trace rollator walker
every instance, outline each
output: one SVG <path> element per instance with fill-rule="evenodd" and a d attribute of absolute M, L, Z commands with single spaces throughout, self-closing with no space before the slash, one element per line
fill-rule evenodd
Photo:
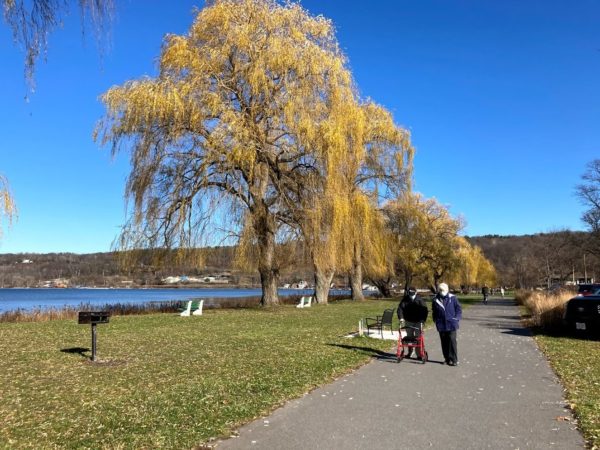
<path fill-rule="evenodd" d="M 403 359 L 411 354 L 413 349 L 416 349 L 418 359 L 423 365 L 428 359 L 428 354 L 425 348 L 425 345 L 423 331 L 423 322 L 419 322 L 419 327 L 407 326 L 401 326 L 399 330 L 399 334 L 397 352 L 397 363 L 401 362 Z M 418 335 L 414 337 L 410 337 L 406 336 L 407 329 L 418 330 Z M 403 331 L 405 332 L 403 338 Z"/>

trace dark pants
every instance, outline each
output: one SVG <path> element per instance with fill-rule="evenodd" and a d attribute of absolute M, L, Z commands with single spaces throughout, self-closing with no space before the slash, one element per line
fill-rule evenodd
<path fill-rule="evenodd" d="M 457 348 L 456 331 L 440 331 L 439 333 L 440 335 L 442 350 L 444 358 L 446 362 L 452 362 L 456 363 L 458 361 L 457 354 Z"/>

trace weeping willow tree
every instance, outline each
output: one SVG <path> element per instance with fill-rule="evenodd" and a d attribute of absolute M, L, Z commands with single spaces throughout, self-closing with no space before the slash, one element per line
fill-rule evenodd
<path fill-rule="evenodd" d="M 405 289 L 412 284 L 414 277 L 418 276 L 428 278 L 432 287 L 436 287 L 443 277 L 451 275 L 453 270 L 462 266 L 463 249 L 468 245 L 465 239 L 458 235 L 463 226 L 462 221 L 451 216 L 448 210 L 434 199 L 425 199 L 420 194 L 412 193 L 407 193 L 388 203 L 384 209 L 387 226 L 394 238 L 390 243 L 395 254 L 395 269 L 404 276 Z"/>
<path fill-rule="evenodd" d="M 433 290 L 446 277 L 450 276 L 453 270 L 461 265 L 461 250 L 464 240 L 458 233 L 464 228 L 464 223 L 462 219 L 452 217 L 446 208 L 432 199 L 425 218 L 427 225 L 425 249 L 424 255 L 426 264 L 429 269 L 430 281 L 430 286 Z"/>
<path fill-rule="evenodd" d="M 362 300 L 362 282 L 363 266 L 373 276 L 388 272 L 386 242 L 382 214 L 377 210 L 381 199 L 409 190 L 412 167 L 413 150 L 408 132 L 395 124 L 390 113 L 382 107 L 371 102 L 361 102 L 355 98 L 346 98 L 330 107 L 328 120 L 322 123 L 320 137 L 316 144 L 330 150 L 325 152 L 324 168 L 301 180 L 294 190 L 287 207 L 295 216 L 294 222 L 298 224 L 303 238 L 310 252 L 315 274 L 315 294 L 318 302 L 326 302 L 332 278 L 336 271 L 350 273 L 350 277 L 353 299 Z"/>
<path fill-rule="evenodd" d="M 431 200 L 425 200 L 420 194 L 412 193 L 407 193 L 385 205 L 383 209 L 386 219 L 386 225 L 392 237 L 389 241 L 393 254 L 394 270 L 397 275 L 403 278 L 405 290 L 413 284 L 413 277 L 428 272 L 427 261 L 427 250 L 430 243 L 428 213 L 435 209 L 435 202 Z"/>
<path fill-rule="evenodd" d="M 318 170 L 306 175 L 298 184 L 287 191 L 287 206 L 292 218 L 291 222 L 297 225 L 309 251 L 315 274 L 315 293 L 318 302 L 326 302 L 332 278 L 335 272 L 352 272 L 353 299 L 362 299 L 362 266 L 367 265 L 370 273 L 377 274 L 387 271 L 385 254 L 387 250 L 382 216 L 378 209 L 380 198 L 409 189 L 413 153 L 408 132 L 395 124 L 390 113 L 372 102 L 360 102 L 355 93 L 330 104 L 328 119 L 321 122 L 321 131 L 315 144 L 325 156 Z"/>
<path fill-rule="evenodd" d="M 200 11 L 187 35 L 170 35 L 165 38 L 160 57 L 159 73 L 156 77 L 139 79 L 112 88 L 101 97 L 108 111 L 96 130 L 96 139 L 112 145 L 114 154 L 125 147 L 131 151 L 131 169 L 126 188 L 131 216 L 120 243 L 126 248 L 190 248 L 198 245 L 205 224 L 219 216 L 239 238 L 239 249 L 246 254 L 254 254 L 262 286 L 262 305 L 278 304 L 277 287 L 279 268 L 276 252 L 277 243 L 290 227 L 287 197 L 283 193 L 291 187 L 301 184 L 335 161 L 345 161 L 347 139 L 334 122 L 354 99 L 352 80 L 336 40 L 331 22 L 323 17 L 313 17 L 295 3 L 278 4 L 275 0 L 216 0 Z M 329 170 L 324 196 L 332 199 L 339 175 Z"/>
<path fill-rule="evenodd" d="M 10 225 L 17 212 L 16 207 L 7 182 L 6 178 L 0 175 L 0 237 L 1 237 L 4 224 L 7 223 Z"/>
<path fill-rule="evenodd" d="M 33 77 L 36 63 L 40 56 L 45 55 L 47 51 L 48 37 L 52 31 L 61 25 L 63 13 L 68 13 L 70 1 L 65 0 L 0 0 L 3 8 L 4 18 L 12 32 L 14 41 L 25 50 L 25 76 L 29 84 L 33 87 Z M 105 35 L 106 27 L 112 17 L 113 7 L 113 0 L 77 0 L 83 24 L 89 21 L 92 25 L 97 39 Z"/>
<path fill-rule="evenodd" d="M 331 180 L 337 186 L 331 191 L 336 192 L 333 203 L 334 215 L 329 253 L 336 255 L 336 263 L 339 271 L 346 271 L 349 275 L 352 298 L 356 300 L 363 300 L 362 288 L 363 268 L 366 261 L 372 274 L 384 273 L 387 269 L 385 254 L 385 235 L 380 208 L 382 202 L 388 198 L 410 191 L 412 170 L 413 149 L 408 131 L 396 125 L 390 113 L 383 108 L 371 102 L 366 102 L 359 106 L 361 113 L 352 125 L 353 129 L 346 134 L 350 152 L 344 161 L 337 160 L 333 163 L 340 176 Z"/>
<path fill-rule="evenodd" d="M 391 297 L 391 282 L 395 274 L 393 237 L 387 227 L 383 211 L 379 209 L 379 214 L 373 214 L 370 226 L 371 230 L 369 239 L 362 241 L 367 243 L 363 251 L 363 275 L 372 284 L 377 287 L 382 296 L 387 297 Z"/>
<path fill-rule="evenodd" d="M 496 284 L 497 280 L 496 270 L 493 265 L 484 255 L 480 247 L 471 245 L 464 237 L 459 237 L 459 248 L 457 254 L 459 258 L 460 262 L 450 270 L 448 282 L 453 284 L 467 287 L 488 285 L 492 286 Z"/>

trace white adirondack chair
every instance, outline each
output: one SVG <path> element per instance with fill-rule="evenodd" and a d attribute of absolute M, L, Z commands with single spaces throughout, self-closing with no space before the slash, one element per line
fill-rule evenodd
<path fill-rule="evenodd" d="M 201 300 L 197 302 L 197 309 L 193 310 L 192 315 L 198 316 L 203 314 L 203 306 L 204 300 Z M 196 303 L 195 301 L 194 303 Z"/>
<path fill-rule="evenodd" d="M 191 314 L 191 310 L 192 302 L 191 300 L 187 302 L 187 306 L 185 310 L 182 312 L 180 314 L 181 317 L 189 317 Z"/>
<path fill-rule="evenodd" d="M 302 308 L 311 307 L 312 300 L 312 296 L 303 296 L 302 298 L 301 296 L 300 303 L 297 305 L 295 306 L 298 308 Z"/>

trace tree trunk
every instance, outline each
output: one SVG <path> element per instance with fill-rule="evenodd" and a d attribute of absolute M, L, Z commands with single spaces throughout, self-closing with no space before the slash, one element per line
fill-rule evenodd
<path fill-rule="evenodd" d="M 334 270 L 325 270 L 318 267 L 314 265 L 315 293 L 316 302 L 322 304 L 328 304 L 328 297 L 332 280 L 335 272 Z"/>
<path fill-rule="evenodd" d="M 413 273 L 409 271 L 405 271 L 404 274 L 404 280 L 405 278 L 404 285 L 404 293 L 406 293 L 411 285 L 412 284 L 413 274 Z"/>
<path fill-rule="evenodd" d="M 262 306 L 266 306 L 279 305 L 279 301 L 277 287 L 278 277 L 275 270 L 264 268 L 259 269 L 261 279 L 261 283 L 262 293 L 260 304 Z"/>
<path fill-rule="evenodd" d="M 262 293 L 260 304 L 263 306 L 279 305 L 279 301 L 277 289 L 279 275 L 279 271 L 275 263 L 275 231 L 274 218 L 266 211 L 255 219 L 255 232 L 258 238 L 258 246 L 259 254 L 258 269 L 260 274 Z"/>
<path fill-rule="evenodd" d="M 434 292 L 437 292 L 438 287 L 441 281 L 443 275 L 436 272 L 434 272 L 433 277 L 433 287 Z"/>
<path fill-rule="evenodd" d="M 371 281 L 378 289 L 381 295 L 385 298 L 390 298 L 391 296 L 390 283 L 391 279 L 389 277 L 386 279 L 371 279 Z"/>
<path fill-rule="evenodd" d="M 357 244 L 355 244 L 354 249 L 354 258 L 351 269 L 349 274 L 350 278 L 350 285 L 352 297 L 353 300 L 364 301 L 364 296 L 362 290 L 362 258 L 360 246 Z"/>

